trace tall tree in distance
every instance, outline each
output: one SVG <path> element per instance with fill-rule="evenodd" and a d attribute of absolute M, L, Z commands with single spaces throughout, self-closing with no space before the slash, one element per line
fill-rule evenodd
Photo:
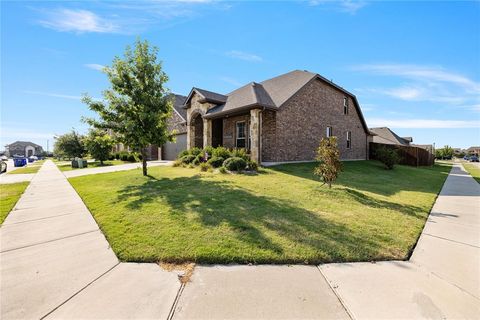
<path fill-rule="evenodd" d="M 105 130 L 99 129 L 90 129 L 90 130 L 84 139 L 84 143 L 86 148 L 89 153 L 95 160 L 100 161 L 100 165 L 104 165 L 103 161 L 107 160 L 110 154 L 115 143 L 113 139 Z"/>
<path fill-rule="evenodd" d="M 82 101 L 99 115 L 100 119 L 84 118 L 84 121 L 96 128 L 103 129 L 109 129 L 117 136 L 118 141 L 142 154 L 143 175 L 147 176 L 146 149 L 149 145 L 163 145 L 167 142 L 174 140 L 173 132 L 169 132 L 167 122 L 172 112 L 173 106 L 169 90 L 165 87 L 168 77 L 162 69 L 162 62 L 157 59 L 158 48 L 149 46 L 148 41 L 137 40 L 133 49 L 127 45 L 123 58 L 115 57 L 111 66 L 105 68 L 104 71 L 108 77 L 111 87 L 103 92 L 104 101 L 97 101 L 85 95 Z"/>
<path fill-rule="evenodd" d="M 81 158 L 85 155 L 86 151 L 85 146 L 83 140 L 84 136 L 80 134 L 73 129 L 70 133 L 66 133 L 62 135 L 55 136 L 54 151 L 54 156 L 61 158 L 77 158 L 75 157 Z"/>

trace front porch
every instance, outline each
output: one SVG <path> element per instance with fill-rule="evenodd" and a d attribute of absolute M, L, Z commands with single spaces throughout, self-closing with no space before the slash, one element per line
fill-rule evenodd
<path fill-rule="evenodd" d="M 261 113 L 261 109 L 252 109 L 242 113 L 215 118 L 208 116 L 197 110 L 193 111 L 187 115 L 187 148 L 190 149 L 195 147 L 202 148 L 209 146 L 217 147 L 218 146 L 223 146 L 230 149 L 245 148 L 250 155 L 252 160 L 260 164 L 261 160 L 260 155 Z"/>

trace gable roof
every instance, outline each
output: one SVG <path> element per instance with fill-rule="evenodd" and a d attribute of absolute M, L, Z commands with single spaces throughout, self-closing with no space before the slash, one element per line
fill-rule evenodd
<path fill-rule="evenodd" d="M 5 146 L 8 146 L 17 145 L 17 144 L 25 147 L 29 145 L 32 146 L 37 147 L 41 147 L 40 145 L 27 141 L 16 141 L 14 142 Z"/>
<path fill-rule="evenodd" d="M 409 141 L 399 136 L 387 127 L 379 127 L 377 128 L 370 128 L 370 132 L 371 131 L 377 135 L 374 138 L 374 142 L 387 144 L 404 145 L 409 145 Z"/>
<path fill-rule="evenodd" d="M 173 93 L 174 97 L 173 106 L 174 110 L 178 113 L 181 118 L 186 121 L 187 116 L 187 112 L 185 108 L 183 108 L 185 102 L 187 97 L 182 95 L 174 94 Z"/>
<path fill-rule="evenodd" d="M 367 134 L 371 134 L 361 111 L 360 106 L 355 95 L 318 74 L 303 70 L 295 70 L 258 83 L 252 82 L 237 89 L 225 95 L 193 87 L 185 102 L 185 108 L 188 108 L 187 104 L 195 91 L 200 94 L 206 102 L 211 102 L 218 105 L 208 110 L 205 117 L 210 118 L 248 109 L 254 106 L 258 106 L 271 109 L 278 109 L 297 93 L 301 89 L 312 81 L 319 80 L 337 89 L 352 98 L 363 127 Z"/>

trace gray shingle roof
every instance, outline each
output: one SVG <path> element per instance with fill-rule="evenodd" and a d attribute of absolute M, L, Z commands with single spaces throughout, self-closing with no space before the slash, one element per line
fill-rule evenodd
<path fill-rule="evenodd" d="M 256 105 L 268 108 L 276 108 L 276 107 L 270 96 L 261 84 L 252 82 L 248 84 L 233 91 L 227 95 L 227 99 L 225 103 L 218 106 L 209 110 L 206 114 L 217 114 L 221 112 L 226 112 L 225 113 L 239 109 Z"/>
<path fill-rule="evenodd" d="M 356 97 L 348 91 L 318 74 L 306 71 L 299 70 L 295 70 L 259 83 L 252 82 L 233 91 L 225 95 L 194 87 L 185 101 L 187 103 L 195 91 L 204 97 L 206 101 L 214 103 L 218 105 L 207 112 L 207 116 L 212 118 L 218 116 L 247 109 L 255 105 L 267 108 L 278 109 L 308 83 L 314 79 L 320 80 L 352 97 L 355 107 L 356 107 L 365 132 L 370 134 Z M 184 108 L 189 107 L 185 104 Z"/>
<path fill-rule="evenodd" d="M 16 141 L 14 142 L 5 146 L 8 146 L 17 145 L 17 144 L 25 147 L 29 145 L 32 146 L 37 147 L 41 147 L 40 145 L 27 141 Z"/>
<path fill-rule="evenodd" d="M 409 141 L 406 140 L 394 133 L 393 131 L 386 127 L 380 127 L 376 128 L 370 128 L 370 132 L 371 131 L 377 135 L 373 137 L 373 142 L 378 143 L 390 144 L 401 145 L 409 145 Z"/>
<path fill-rule="evenodd" d="M 186 120 L 187 116 L 187 110 L 183 108 L 185 102 L 187 97 L 182 95 L 174 94 L 175 100 L 174 98 L 173 105 L 174 109 L 178 112 L 183 119 Z"/>

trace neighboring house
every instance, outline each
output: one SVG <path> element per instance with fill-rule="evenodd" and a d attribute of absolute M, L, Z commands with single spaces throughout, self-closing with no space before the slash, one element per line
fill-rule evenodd
<path fill-rule="evenodd" d="M 37 156 L 42 154 L 43 152 L 43 148 L 39 145 L 31 142 L 25 141 L 17 141 L 12 143 L 5 146 L 5 155 L 8 157 L 13 157 L 14 155 L 25 156 L 23 157 L 28 157 L 36 155 Z"/>
<path fill-rule="evenodd" d="M 410 145 L 412 146 L 421 148 L 427 150 L 429 153 L 434 154 L 434 146 L 431 144 L 412 144 L 414 145 Z"/>
<path fill-rule="evenodd" d="M 252 82 L 225 95 L 197 88 L 193 88 L 187 98 L 184 106 L 187 111 L 187 147 L 222 146 L 229 148 L 246 148 L 252 159 L 259 162 L 308 161 L 314 159 L 321 139 L 327 136 L 337 136 L 341 159 L 368 159 L 368 138 L 370 134 L 355 96 L 339 86 L 317 74 L 306 71 L 296 70 L 259 83 Z"/>
<path fill-rule="evenodd" d="M 480 153 L 480 146 L 473 146 L 471 147 L 466 150 L 467 154 L 474 155 L 478 156 Z"/>
<path fill-rule="evenodd" d="M 370 128 L 370 131 L 374 134 L 371 138 L 371 142 L 383 144 L 389 144 L 406 146 L 410 146 L 413 141 L 413 137 L 400 137 L 394 132 L 390 129 L 386 127 L 380 127 L 376 128 Z"/>
<path fill-rule="evenodd" d="M 174 160 L 179 153 L 187 148 L 186 141 L 186 132 L 187 134 L 186 125 L 186 111 L 183 107 L 186 97 L 182 95 L 172 94 L 174 99 L 173 104 L 173 110 L 171 118 L 168 121 L 168 127 L 170 131 L 175 130 L 175 141 L 167 144 L 161 148 L 155 145 L 151 145 L 146 149 L 147 156 L 147 160 L 156 160 L 160 158 L 166 160 Z M 130 151 L 132 150 L 130 148 L 125 146 L 121 143 L 114 145 L 113 152 Z"/>

